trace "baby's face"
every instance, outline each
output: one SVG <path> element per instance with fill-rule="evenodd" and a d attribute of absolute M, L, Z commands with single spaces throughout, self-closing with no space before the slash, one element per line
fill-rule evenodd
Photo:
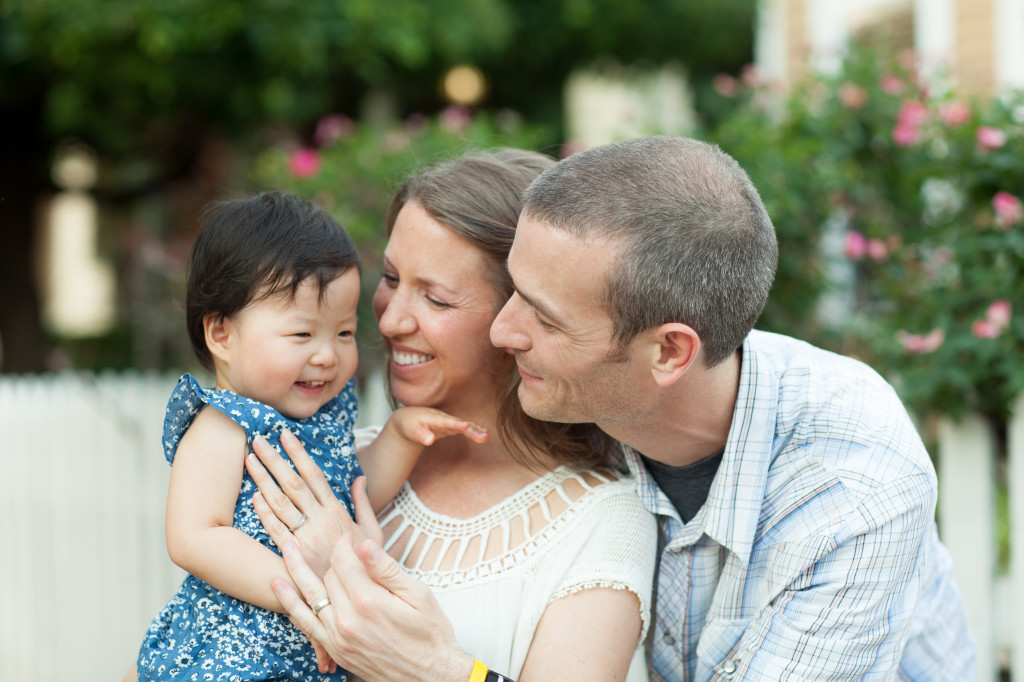
<path fill-rule="evenodd" d="M 226 337 L 217 361 L 217 388 L 230 389 L 241 395 L 267 404 L 289 417 L 301 419 L 312 415 L 339 393 L 356 370 L 358 359 L 355 337 L 358 299 L 360 291 L 358 270 L 352 268 L 331 282 L 321 298 L 316 283 L 310 279 L 301 283 L 292 299 L 286 294 L 255 301 L 225 322 Z"/>

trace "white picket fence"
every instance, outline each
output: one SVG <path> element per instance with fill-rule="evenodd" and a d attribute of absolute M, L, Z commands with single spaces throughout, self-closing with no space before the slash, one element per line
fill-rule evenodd
<path fill-rule="evenodd" d="M 177 588 L 183 574 L 166 557 L 163 534 L 163 507 L 169 469 L 159 448 L 163 409 L 176 377 L 167 375 L 110 373 L 97 375 L 67 374 L 32 377 L 0 377 L 0 540 L 0 681 L 51 682 L 66 680 L 105 682 L 119 679 L 133 661 L 143 632 L 154 613 Z M 951 550 L 979 652 L 979 680 L 995 680 L 1000 667 L 1024 671 L 1024 596 L 1024 495 L 1011 495 L 1014 577 L 996 576 L 993 436 L 979 419 L 969 418 L 960 424 L 944 423 L 940 429 L 940 514 L 943 538 Z M 1024 416 L 1018 416 L 1009 433 L 1011 490 L 1024 491 Z M 360 423 L 378 423 L 387 412 L 377 382 L 368 382 L 371 394 L 364 397 Z"/>

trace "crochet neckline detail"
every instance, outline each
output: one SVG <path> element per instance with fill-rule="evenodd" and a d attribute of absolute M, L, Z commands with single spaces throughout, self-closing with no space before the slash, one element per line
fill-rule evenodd
<path fill-rule="evenodd" d="M 575 517 L 582 501 L 598 487 L 615 479 L 596 471 L 578 472 L 567 466 L 561 466 L 538 478 L 515 493 L 478 514 L 467 518 L 457 518 L 438 513 L 427 507 L 407 482 L 391 504 L 383 511 L 379 520 L 386 533 L 384 548 L 393 554 L 409 573 L 436 589 L 462 584 L 501 574 L 526 559 L 552 535 Z"/>

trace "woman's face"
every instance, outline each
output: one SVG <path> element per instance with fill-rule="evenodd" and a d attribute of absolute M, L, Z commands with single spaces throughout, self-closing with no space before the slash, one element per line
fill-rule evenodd
<path fill-rule="evenodd" d="M 391 387 L 396 399 L 406 405 L 429 406 L 444 410 L 458 417 L 491 424 L 495 412 L 497 379 L 511 370 L 512 358 L 489 342 L 490 325 L 502 303 L 487 278 L 489 264 L 483 251 L 434 219 L 417 202 L 407 202 L 398 214 L 384 256 L 384 272 L 373 298 L 374 311 L 388 352 Z"/>

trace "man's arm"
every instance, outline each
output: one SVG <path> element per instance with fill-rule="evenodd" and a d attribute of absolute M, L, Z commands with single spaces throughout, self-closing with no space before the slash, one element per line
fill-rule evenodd
<path fill-rule="evenodd" d="M 782 544 L 773 556 L 770 574 L 790 581 L 752 620 L 725 666 L 734 669 L 735 678 L 762 679 L 860 679 L 869 674 L 887 679 L 897 671 L 915 610 L 922 595 L 930 548 L 924 545 L 933 521 L 934 495 L 928 475 L 900 478 L 877 490 L 858 506 L 850 523 L 834 537 L 812 537 L 799 544 Z M 785 578 L 788 566 L 800 566 L 802 556 L 813 559 L 793 576 Z"/>
<path fill-rule="evenodd" d="M 369 539 L 354 547 L 351 535 L 346 535 L 337 544 L 332 556 L 332 565 L 322 581 L 309 569 L 295 544 L 289 543 L 282 548 L 286 565 L 301 594 L 287 580 L 274 580 L 274 592 L 295 623 L 305 634 L 323 645 L 331 657 L 346 669 L 365 679 L 400 682 L 411 679 L 430 680 L 437 682 L 467 682 L 473 669 L 474 659 L 459 648 L 451 625 L 428 587 L 405 573 L 395 561 Z M 309 605 L 316 603 L 326 595 L 330 602 L 315 615 Z"/>

